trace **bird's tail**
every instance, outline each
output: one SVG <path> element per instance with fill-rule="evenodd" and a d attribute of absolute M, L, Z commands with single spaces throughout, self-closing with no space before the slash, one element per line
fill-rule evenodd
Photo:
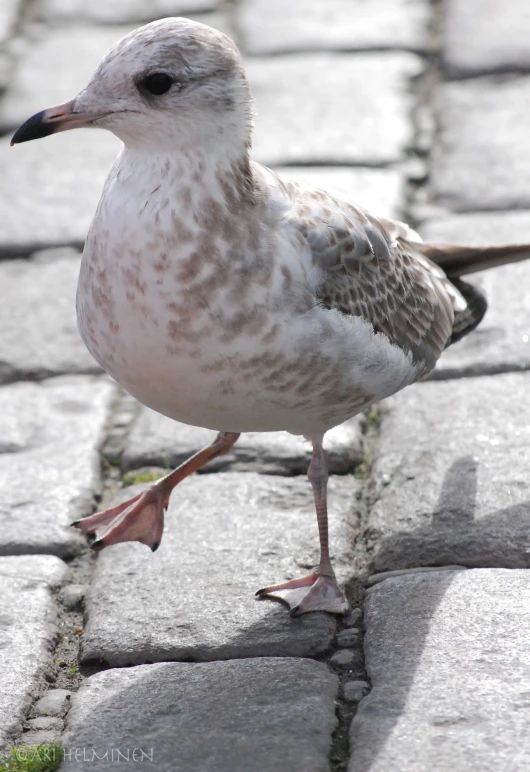
<path fill-rule="evenodd" d="M 439 242 L 424 242 L 413 244 L 419 251 L 433 262 L 441 267 L 449 278 L 453 278 L 514 262 L 522 261 L 530 258 L 530 244 L 519 244 L 499 246 L 471 247 Z"/>

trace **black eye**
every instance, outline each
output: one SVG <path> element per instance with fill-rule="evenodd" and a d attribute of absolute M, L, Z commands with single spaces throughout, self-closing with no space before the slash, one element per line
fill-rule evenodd
<path fill-rule="evenodd" d="M 140 86 L 153 95 L 162 95 L 169 91 L 174 82 L 174 81 L 170 76 L 165 73 L 152 73 L 140 81 Z"/>

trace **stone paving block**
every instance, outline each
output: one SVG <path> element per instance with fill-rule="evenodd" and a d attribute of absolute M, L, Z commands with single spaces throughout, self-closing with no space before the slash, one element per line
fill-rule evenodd
<path fill-rule="evenodd" d="M 12 57 L 10 49 L 10 41 L 15 32 L 21 14 L 22 0 L 4 0 L 0 5 L 0 92 L 8 87 L 12 68 Z"/>
<path fill-rule="evenodd" d="M 98 373 L 102 370 L 87 350 L 78 333 L 75 309 L 75 297 L 80 258 L 73 250 L 57 250 L 55 260 L 51 259 L 43 264 L 39 259 L 0 261 L 0 283 L 2 290 L 3 301 L 0 305 L 0 326 L 2 333 L 0 340 L 0 383 L 23 379 L 38 379 L 51 375 L 65 373 Z"/>
<path fill-rule="evenodd" d="M 245 0 L 239 4 L 236 18 L 244 51 L 254 54 L 262 54 L 308 50 L 343 50 L 404 48 L 421 49 L 426 48 L 426 34 L 429 11 L 428 4 L 421 0 L 372 0 L 368 3 L 362 0 L 306 0 Z"/>
<path fill-rule="evenodd" d="M 46 675 L 52 672 L 53 666 L 50 653 L 58 632 L 56 612 L 50 588 L 66 580 L 68 572 L 67 566 L 54 556 L 25 556 L 21 557 L 0 557 L 0 749 L 4 749 L 22 729 L 24 720 L 31 703 L 43 687 Z"/>
<path fill-rule="evenodd" d="M 32 582 L 45 583 L 50 589 L 55 590 L 64 585 L 69 576 L 69 570 L 66 564 L 57 557 L 49 555 L 38 556 L 32 555 L 2 555 L 0 559 L 0 576 L 3 580 L 18 579 L 22 577 L 25 581 Z"/>
<path fill-rule="evenodd" d="M 127 439 L 121 465 L 124 471 L 145 466 L 161 466 L 169 469 L 177 466 L 198 450 L 212 442 L 217 432 L 176 422 L 147 408 L 143 407 Z M 230 453 L 211 462 L 205 467 L 206 471 L 216 471 L 228 469 L 240 471 L 256 471 L 269 474 L 306 474 L 311 456 L 311 444 L 302 437 L 283 432 L 249 432 L 242 435 Z M 364 460 L 362 439 L 361 418 L 357 417 L 326 433 L 324 446 L 327 452 L 330 473 L 344 474 L 350 472 Z"/>
<path fill-rule="evenodd" d="M 15 29 L 21 12 L 22 0 L 3 0 L 0 6 L 0 51 L 4 50 L 6 45 L 9 41 Z"/>
<path fill-rule="evenodd" d="M 307 187 L 323 189 L 338 197 L 357 204 L 374 214 L 390 217 L 396 217 L 400 215 L 403 204 L 404 181 L 402 173 L 395 169 L 372 169 L 329 167 L 282 167 L 275 169 L 284 179 L 292 179 Z"/>
<path fill-rule="evenodd" d="M 465 772 L 469 770 L 522 772 L 530 766 L 530 736 L 528 732 L 528 709 L 530 705 L 530 630 L 528 624 L 530 609 L 530 571 L 487 569 L 411 575 L 386 580 L 368 592 L 364 615 L 366 630 L 364 644 L 367 673 L 372 684 L 371 693 L 361 701 L 351 727 L 349 772 L 424 772 L 431 769 L 440 772 Z"/>
<path fill-rule="evenodd" d="M 530 6 L 526 0 L 512 0 L 506 3 L 500 3 L 496 0 L 448 0 L 444 7 L 443 42 L 442 47 L 444 64 L 449 74 L 455 77 L 459 77 L 510 70 L 521 71 L 530 71 L 530 50 L 528 43 L 530 36 Z"/>
<path fill-rule="evenodd" d="M 74 698 L 63 743 L 66 761 L 60 768 L 66 772 L 77 770 L 85 758 L 96 771 L 123 769 L 123 762 L 117 754 L 117 750 L 133 759 L 133 750 L 137 749 L 136 760 L 140 769 L 156 768 L 160 772 L 250 772 L 320 772 L 327 768 L 332 732 L 336 724 L 334 700 L 339 683 L 324 664 L 305 660 L 263 658 L 249 661 L 202 663 L 162 663 L 99 673 L 86 680 Z"/>
<path fill-rule="evenodd" d="M 194 14 L 214 10 L 221 5 L 222 0 L 150 0 L 146 2 L 142 0 L 91 0 L 90 4 L 82 0 L 42 0 L 40 11 L 40 17 L 47 22 L 68 22 L 76 24 L 80 22 L 90 22 L 96 24 L 115 24 L 130 23 L 139 24 L 146 23 L 159 18 Z"/>
<path fill-rule="evenodd" d="M 490 209 L 522 209 L 530 207 L 530 155 L 528 151 L 528 128 L 530 124 L 530 77 L 513 77 L 506 79 L 483 78 L 441 85 L 436 109 L 439 128 L 437 142 L 432 153 L 431 195 L 436 201 L 454 211 L 468 211 Z"/>
<path fill-rule="evenodd" d="M 0 388 L 0 555 L 28 553 L 52 553 L 61 557 L 74 554 L 82 549 L 85 541 L 81 534 L 68 527 L 72 521 L 92 511 L 94 495 L 99 491 L 100 476 L 98 447 L 101 443 L 111 401 L 115 392 L 114 387 L 106 378 L 65 376 L 40 383 L 22 382 Z"/>
<path fill-rule="evenodd" d="M 528 399 L 530 374 L 506 374 L 416 385 L 389 400 L 382 419 L 379 447 L 374 465 L 375 501 L 370 514 L 367 536 L 377 571 L 432 565 L 457 564 L 462 566 L 523 568 L 530 567 L 530 532 L 528 528 L 530 505 L 528 470 L 530 459 L 530 403 Z"/>
<path fill-rule="evenodd" d="M 69 690 L 63 689 L 51 689 L 45 693 L 45 695 L 36 702 L 32 709 L 32 713 L 38 715 L 61 717 L 65 716 L 69 707 L 72 694 Z"/>
<path fill-rule="evenodd" d="M 412 139 L 409 115 L 411 107 L 409 79 L 419 72 L 420 61 L 414 54 L 400 53 L 328 54 L 324 53 L 298 54 L 286 57 L 254 58 L 247 62 L 246 70 L 256 102 L 257 115 L 253 153 L 256 159 L 269 165 L 318 163 L 330 165 L 348 163 L 382 165 L 400 160 Z"/>
<path fill-rule="evenodd" d="M 486 316 L 477 329 L 444 352 L 431 378 L 442 378 L 517 370 L 530 369 L 530 261 L 485 271 L 465 278 L 483 288 L 487 294 L 489 306 Z M 492 244 L 530 242 L 530 212 L 499 213 L 454 215 L 425 223 L 420 230 L 425 239 L 474 244 Z"/>
<path fill-rule="evenodd" d="M 337 626 L 331 614 L 313 613 L 291 619 L 285 606 L 271 601 L 258 601 L 252 596 L 261 587 L 306 574 L 318 561 L 318 537 L 311 491 L 306 479 L 282 478 L 240 472 L 189 477 L 172 494 L 161 546 L 154 555 L 142 544 L 122 544 L 106 549 L 98 558 L 94 578 L 85 602 L 86 623 L 82 641 L 82 661 L 97 659 L 118 666 L 175 659 L 196 661 L 267 656 L 313 656 L 329 648 Z M 340 582 L 350 580 L 355 569 L 352 551 L 354 529 L 356 525 L 356 478 L 333 477 L 330 481 L 330 516 L 331 548 Z M 138 488 L 128 488 L 123 498 L 132 496 Z"/>
<path fill-rule="evenodd" d="M 0 221 L 2 225 L 0 256 L 7 257 L 17 254 L 27 254 L 40 248 L 64 244 L 81 245 L 84 241 L 100 197 L 104 182 L 122 144 L 108 132 L 91 129 L 82 129 L 48 137 L 37 142 L 29 142 L 10 149 L 8 139 L 0 140 L 0 166 L 2 170 L 2 184 L 0 188 Z"/>
<path fill-rule="evenodd" d="M 63 723 L 62 719 L 51 716 L 43 716 L 27 720 L 27 724 L 31 731 L 39 731 L 56 730 L 61 733 L 63 727 Z M 26 741 L 27 734 L 24 740 Z"/>

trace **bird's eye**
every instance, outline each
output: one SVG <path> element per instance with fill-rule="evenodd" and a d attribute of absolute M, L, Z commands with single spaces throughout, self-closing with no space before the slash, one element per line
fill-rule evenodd
<path fill-rule="evenodd" d="M 151 94 L 156 95 L 161 95 L 167 93 L 170 89 L 174 82 L 172 77 L 165 73 L 152 73 L 141 80 L 140 86 Z"/>

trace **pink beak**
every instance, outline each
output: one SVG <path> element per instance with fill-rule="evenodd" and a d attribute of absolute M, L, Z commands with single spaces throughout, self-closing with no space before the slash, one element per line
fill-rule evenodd
<path fill-rule="evenodd" d="M 11 146 L 20 143 L 44 137 L 54 133 L 87 126 L 101 115 L 83 113 L 74 111 L 75 105 L 75 99 L 42 111 L 32 116 L 17 129 L 10 142 Z"/>

